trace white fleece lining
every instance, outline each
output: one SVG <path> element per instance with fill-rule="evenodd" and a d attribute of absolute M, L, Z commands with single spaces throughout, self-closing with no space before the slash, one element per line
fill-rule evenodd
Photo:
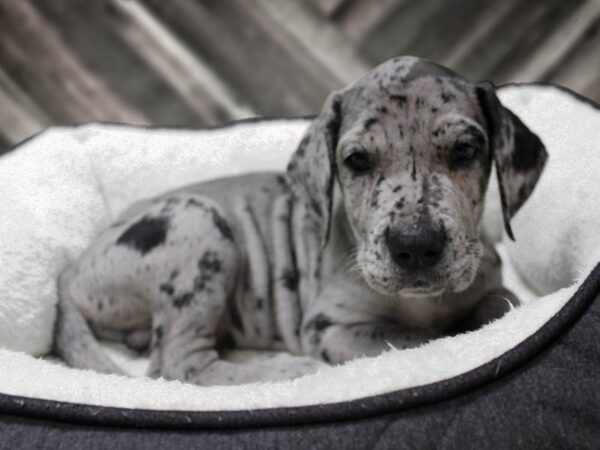
<path fill-rule="evenodd" d="M 441 339 L 412 350 L 392 350 L 376 358 L 363 358 L 292 381 L 228 387 L 200 387 L 172 381 L 105 375 L 70 368 L 25 354 L 42 355 L 50 348 L 56 296 L 52 278 L 89 243 L 97 231 L 132 201 L 206 178 L 249 171 L 282 169 L 306 126 L 305 120 L 249 123 L 212 131 L 150 130 L 103 125 L 48 130 L 0 160 L 0 268 L 0 347 L 0 393 L 96 405 L 162 410 L 234 410 L 309 405 L 346 401 L 431 383 L 464 373 L 501 355 L 542 327 L 569 299 L 600 258 L 600 244 L 594 224 L 600 223 L 600 193 L 594 168 L 600 168 L 600 112 L 553 87 L 528 86 L 503 88 L 500 99 L 541 136 L 550 152 L 549 164 L 534 194 L 512 223 L 517 243 L 503 241 L 498 245 L 504 261 L 505 284 L 526 300 L 525 304 L 477 332 Z M 492 185 L 485 222 L 488 231 L 497 238 L 502 237 L 499 212 Z M 144 363 L 117 353 L 120 362 L 138 373 Z"/>

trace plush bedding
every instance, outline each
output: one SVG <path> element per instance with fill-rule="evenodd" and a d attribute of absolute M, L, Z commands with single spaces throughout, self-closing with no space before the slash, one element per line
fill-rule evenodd
<path fill-rule="evenodd" d="M 516 243 L 503 235 L 497 186 L 490 185 L 484 222 L 486 230 L 495 240 L 503 260 L 504 284 L 520 296 L 524 304 L 476 332 L 440 339 L 411 350 L 392 350 L 376 358 L 363 358 L 292 381 L 225 387 L 198 387 L 174 381 L 152 380 L 142 377 L 147 361 L 118 346 L 106 346 L 119 365 L 138 377 L 130 378 L 68 368 L 46 356 L 51 349 L 56 300 L 55 277 L 117 214 L 134 201 L 201 180 L 255 170 L 282 170 L 308 123 L 308 119 L 249 120 L 210 130 L 157 129 L 95 124 L 78 127 L 49 129 L 26 141 L 0 160 L 0 419 L 10 413 L 86 423 L 168 427 L 189 424 L 212 427 L 257 426 L 261 424 L 295 424 L 333 420 L 359 419 L 415 404 L 426 405 L 474 389 L 493 380 L 520 376 L 510 373 L 543 350 L 560 345 L 560 337 L 586 312 L 597 293 L 600 274 L 592 271 L 600 260 L 600 186 L 596 180 L 600 164 L 600 113 L 598 106 L 559 87 L 540 85 L 513 85 L 502 88 L 499 97 L 545 142 L 549 155 L 548 164 L 533 195 L 512 221 Z M 274 356 L 239 351 L 230 357 L 237 361 Z M 589 414 L 596 425 L 600 420 L 597 409 Z M 548 389 L 557 390 L 557 381 L 550 377 Z M 126 410 L 89 407 L 85 405 L 122 408 Z M 585 357 L 600 358 L 599 352 Z M 442 420 L 437 426 L 450 426 Z"/>

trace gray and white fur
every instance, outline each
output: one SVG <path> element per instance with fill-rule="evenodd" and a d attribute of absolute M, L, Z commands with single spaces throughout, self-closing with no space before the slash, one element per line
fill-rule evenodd
<path fill-rule="evenodd" d="M 285 173 L 256 173 L 204 182 L 135 204 L 118 218 L 59 279 L 59 318 L 56 330 L 56 351 L 69 365 L 111 373 L 121 371 L 99 347 L 96 337 L 117 340 L 150 355 L 149 376 L 206 384 L 230 384 L 291 378 L 315 371 L 323 363 L 337 364 L 362 356 L 375 356 L 391 348 L 410 348 L 465 327 L 472 328 L 501 316 L 516 300 L 501 284 L 500 259 L 482 234 L 481 219 L 492 164 L 496 165 L 506 229 L 511 238 L 510 219 L 530 195 L 548 158 L 542 143 L 514 114 L 500 104 L 490 83 L 472 84 L 448 69 L 414 57 L 398 57 L 379 66 L 348 87 L 331 94 L 294 153 Z M 225 362 L 220 351 L 232 345 L 236 348 L 286 350 L 298 358 L 245 364 Z"/>

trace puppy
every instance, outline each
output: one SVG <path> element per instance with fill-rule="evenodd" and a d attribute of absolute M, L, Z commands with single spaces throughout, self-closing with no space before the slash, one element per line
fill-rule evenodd
<path fill-rule="evenodd" d="M 547 158 L 543 143 L 514 114 L 501 105 L 490 83 L 472 84 L 444 67 L 418 58 L 400 57 L 382 64 L 345 89 L 332 93 L 295 151 L 285 173 L 259 173 L 210 181 L 177 190 L 132 206 L 117 219 L 59 279 L 59 315 L 55 348 L 69 365 L 107 372 L 120 372 L 99 347 L 94 335 L 121 341 L 136 349 L 148 349 L 150 360 L 149 376 L 206 384 L 233 384 L 295 377 L 315 370 L 320 361 L 338 364 L 356 357 L 377 355 L 391 347 L 408 348 L 449 333 L 461 323 L 475 327 L 502 315 L 516 299 L 502 287 L 499 258 L 482 234 L 481 223 L 485 194 L 493 163 L 496 167 L 506 232 L 513 237 L 509 221 L 533 191 Z M 243 365 L 222 360 L 220 350 L 228 343 L 238 348 L 284 350 L 298 357 Z"/>

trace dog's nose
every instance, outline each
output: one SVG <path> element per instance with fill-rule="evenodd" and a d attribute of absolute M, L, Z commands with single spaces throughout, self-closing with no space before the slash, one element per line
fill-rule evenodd
<path fill-rule="evenodd" d="M 437 230 L 427 223 L 422 222 L 409 225 L 405 227 L 387 227 L 385 239 L 391 255 L 396 264 L 403 269 L 414 270 L 431 267 L 438 263 L 442 256 L 447 240 L 444 230 Z"/>

